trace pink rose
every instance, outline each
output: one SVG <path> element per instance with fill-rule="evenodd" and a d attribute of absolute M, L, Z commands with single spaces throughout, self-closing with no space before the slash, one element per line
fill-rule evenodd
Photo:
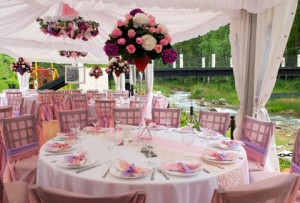
<path fill-rule="evenodd" d="M 159 27 L 157 27 L 155 31 L 156 34 L 159 34 L 161 32 L 161 28 Z"/>
<path fill-rule="evenodd" d="M 171 43 L 171 39 L 170 35 L 167 34 L 164 36 L 166 40 L 170 43 Z"/>
<path fill-rule="evenodd" d="M 162 51 L 162 45 L 156 45 L 154 49 L 155 49 L 156 53 L 161 53 Z"/>
<path fill-rule="evenodd" d="M 155 17 L 151 15 L 148 16 L 149 20 L 149 26 L 155 26 L 156 22 L 155 21 Z"/>
<path fill-rule="evenodd" d="M 117 38 L 121 36 L 122 35 L 122 31 L 118 28 L 116 28 L 112 31 L 111 35 L 113 38 Z"/>
<path fill-rule="evenodd" d="M 154 27 L 150 27 L 148 30 L 149 32 L 154 33 L 156 29 Z"/>
<path fill-rule="evenodd" d="M 140 37 L 139 36 L 136 40 L 137 45 L 138 44 L 142 44 L 142 38 Z"/>
<path fill-rule="evenodd" d="M 120 27 L 124 26 L 124 22 L 120 20 L 117 21 L 117 26 Z"/>
<path fill-rule="evenodd" d="M 128 26 L 128 23 L 131 18 L 132 20 L 132 16 L 130 14 L 126 14 L 125 17 L 124 25 L 127 26 Z"/>
<path fill-rule="evenodd" d="M 165 46 L 169 44 L 168 40 L 164 39 L 160 40 L 159 44 L 163 46 Z"/>
<path fill-rule="evenodd" d="M 87 30 L 89 32 L 93 31 L 93 28 L 92 27 L 88 27 Z"/>
<path fill-rule="evenodd" d="M 126 40 L 123 38 L 121 38 L 117 40 L 118 44 L 124 45 L 125 43 L 126 45 Z"/>
<path fill-rule="evenodd" d="M 133 29 L 129 29 L 131 30 L 128 30 L 128 37 L 131 38 L 135 37 L 136 33 Z"/>
<path fill-rule="evenodd" d="M 128 53 L 132 54 L 133 53 L 137 50 L 136 49 L 134 45 L 130 44 L 131 45 L 126 46 L 126 51 L 127 49 Z"/>

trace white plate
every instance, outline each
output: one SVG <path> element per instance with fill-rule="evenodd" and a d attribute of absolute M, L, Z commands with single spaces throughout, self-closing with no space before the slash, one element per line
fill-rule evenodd
<path fill-rule="evenodd" d="M 234 146 L 229 146 L 225 144 L 220 143 L 223 141 L 213 141 L 209 143 L 212 147 L 219 148 L 225 150 L 232 150 L 236 149 L 240 147 L 240 145 L 238 144 Z"/>
<path fill-rule="evenodd" d="M 160 131 L 168 129 L 166 128 L 168 127 L 164 126 L 158 125 L 160 126 L 157 126 L 153 128 L 151 126 L 150 130 L 156 131 Z"/>
<path fill-rule="evenodd" d="M 110 169 L 110 173 L 115 176 L 120 178 L 127 179 L 136 179 L 144 177 L 148 175 L 147 171 L 146 173 L 135 174 L 134 176 L 128 176 L 130 177 L 126 176 L 122 176 L 121 173 L 121 172 L 118 168 L 114 167 L 111 167 Z"/>
<path fill-rule="evenodd" d="M 201 157 L 205 160 L 213 163 L 217 163 L 228 164 L 235 163 L 238 159 L 238 157 L 235 153 L 235 155 L 232 159 L 228 160 L 230 159 L 226 160 L 218 160 L 214 157 L 211 156 L 207 154 L 205 154 Z"/>
<path fill-rule="evenodd" d="M 194 134 L 194 131 L 184 130 L 181 128 L 177 128 L 173 129 L 174 132 L 181 133 L 189 133 Z"/>
<path fill-rule="evenodd" d="M 69 165 L 66 163 L 65 162 L 65 161 L 64 157 L 57 162 L 58 166 L 65 168 L 74 169 L 76 169 L 89 166 L 95 163 L 96 161 L 97 160 L 93 157 L 89 157 L 89 156 L 87 157 L 85 162 L 81 165 L 72 165 L 74 166 Z M 67 155 L 65 156 L 69 156 L 71 155 Z"/>
<path fill-rule="evenodd" d="M 67 148 L 63 150 L 57 149 L 59 148 L 54 148 L 54 149 L 47 146 L 48 144 L 56 142 L 64 144 L 63 143 L 67 142 L 67 141 L 51 140 L 49 141 L 45 144 L 45 151 L 50 152 L 55 152 L 53 153 L 58 152 L 58 153 L 60 152 L 64 152 L 72 150 L 76 148 L 76 146 L 75 142 L 71 143 L 73 142 L 69 142 L 69 148 Z"/>
<path fill-rule="evenodd" d="M 56 138 L 60 140 L 71 140 L 76 138 L 76 136 L 71 136 L 73 137 L 68 136 L 69 133 L 57 133 L 57 137 Z"/>
<path fill-rule="evenodd" d="M 176 161 L 172 160 L 174 161 L 167 161 L 162 163 L 162 165 L 161 169 L 165 172 L 171 175 L 177 176 L 181 176 L 185 177 L 192 176 L 196 175 L 202 171 L 202 166 L 203 165 L 199 165 L 199 167 L 193 170 L 192 169 L 192 173 L 186 173 L 178 171 L 173 170 L 169 170 L 163 167 L 165 166 L 162 166 L 168 162 L 177 162 L 175 163 L 182 162 L 183 164 L 194 163 L 198 163 L 200 164 L 199 161 L 194 160 L 188 161 L 182 161 L 178 160 Z"/>

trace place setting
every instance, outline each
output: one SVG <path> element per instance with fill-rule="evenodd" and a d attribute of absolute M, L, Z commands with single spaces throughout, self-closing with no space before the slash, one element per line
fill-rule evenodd
<path fill-rule="evenodd" d="M 177 176 L 185 177 L 194 176 L 198 174 L 203 171 L 203 164 L 199 161 L 194 159 L 186 160 L 182 159 L 184 160 L 170 160 L 162 162 L 160 169 L 164 172 L 170 175 Z"/>
<path fill-rule="evenodd" d="M 230 151 L 222 151 L 210 150 L 206 150 L 202 156 L 202 160 L 207 163 L 211 165 L 213 165 L 217 167 L 225 169 L 224 168 L 224 167 L 219 166 L 214 164 L 232 164 L 238 161 L 239 158 L 237 153 Z"/>
<path fill-rule="evenodd" d="M 77 145 L 74 139 L 72 140 L 57 140 L 53 139 L 55 140 L 49 140 L 45 145 L 44 151 L 49 152 L 45 154 L 45 156 L 58 155 L 62 154 L 71 153 L 72 150 L 76 149 Z"/>

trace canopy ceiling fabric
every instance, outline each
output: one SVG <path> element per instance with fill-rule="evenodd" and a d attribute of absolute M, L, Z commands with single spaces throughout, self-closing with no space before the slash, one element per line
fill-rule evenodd
<path fill-rule="evenodd" d="M 156 17 L 157 22 L 166 25 L 172 37 L 172 43 L 184 41 L 207 33 L 229 23 L 232 18 L 238 18 L 242 9 L 254 13 L 258 13 L 264 10 L 280 3 L 285 0 L 184 0 L 186 1 L 178 0 L 130 0 L 64 0 L 60 1 L 56 0 L 5 0 L 0 2 L 0 52 L 5 53 L 16 58 L 21 56 L 31 61 L 43 62 L 70 63 L 80 62 L 81 63 L 108 63 L 108 59 L 103 50 L 103 46 L 109 34 L 116 25 L 117 20 L 124 19 L 124 15 L 133 9 L 138 7 L 150 14 Z M 40 30 L 35 18 L 46 16 L 57 16 L 61 14 L 61 3 L 66 3 L 79 12 L 82 17 L 86 20 L 93 20 L 100 24 L 98 36 L 87 41 L 58 38 L 43 34 Z M 67 50 L 88 52 L 88 56 L 79 58 L 75 61 L 73 58 L 61 57 L 58 53 L 59 50 Z"/>

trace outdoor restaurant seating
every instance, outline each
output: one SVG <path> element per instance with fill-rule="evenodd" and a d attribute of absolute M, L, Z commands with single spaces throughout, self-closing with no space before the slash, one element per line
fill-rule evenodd
<path fill-rule="evenodd" d="M 83 127 L 88 126 L 88 110 L 86 109 L 78 109 L 74 110 L 70 110 L 58 111 L 58 120 L 60 128 L 60 132 L 66 132 L 64 133 L 70 132 L 73 127 L 75 131 L 76 130 L 83 129 Z"/>
<path fill-rule="evenodd" d="M 117 107 L 116 106 L 116 101 L 114 100 L 109 100 L 111 99 L 105 100 L 97 100 L 97 99 L 95 100 L 96 110 L 97 114 L 100 120 L 100 126 L 103 127 L 107 128 L 108 127 L 114 127 L 113 114 L 113 108 Z"/>
<path fill-rule="evenodd" d="M 168 126 L 169 127 L 178 128 L 180 123 L 180 118 L 181 110 L 177 108 L 152 108 L 152 122 L 153 122 L 158 125 Z"/>
<path fill-rule="evenodd" d="M 218 132 L 224 136 L 226 135 L 226 132 L 228 128 L 230 120 L 230 114 L 226 112 L 217 112 L 202 110 L 200 110 L 199 113 L 199 126 L 204 129 L 209 129 Z"/>
<path fill-rule="evenodd" d="M 14 97 L 16 98 L 8 98 L 7 100 L 8 102 L 8 106 L 12 106 L 12 116 L 15 117 L 22 115 L 24 106 L 24 98 L 20 98 Z"/>
<path fill-rule="evenodd" d="M 252 183 L 233 188 L 221 188 L 214 191 L 213 197 L 211 203 L 252 203 L 256 202 L 265 203 L 294 203 L 296 198 L 298 189 L 300 185 L 300 176 L 291 174 L 282 174 L 279 176 Z"/>
<path fill-rule="evenodd" d="M 33 114 L 16 117 L 6 118 L 2 118 L 2 131 L 3 141 L 6 149 L 7 161 L 3 177 L 4 182 L 21 181 L 26 181 L 30 184 L 35 183 L 36 179 L 36 174 L 37 162 L 39 149 L 38 142 L 36 116 Z M 6 157 L 2 157 L 2 162 L 4 158 Z"/>
<path fill-rule="evenodd" d="M 23 95 L 21 91 L 6 91 L 5 93 L 7 98 L 22 98 L 22 94 Z"/>
<path fill-rule="evenodd" d="M 140 108 L 113 108 L 113 116 L 115 123 L 117 117 L 120 121 L 120 124 L 133 125 L 137 126 L 139 125 L 141 121 L 142 111 Z"/>
<path fill-rule="evenodd" d="M 3 203 L 29 203 L 29 196 L 28 187 L 28 183 L 24 181 L 18 181 L 3 183 L 3 181 L 0 177 L 0 202 Z"/>

